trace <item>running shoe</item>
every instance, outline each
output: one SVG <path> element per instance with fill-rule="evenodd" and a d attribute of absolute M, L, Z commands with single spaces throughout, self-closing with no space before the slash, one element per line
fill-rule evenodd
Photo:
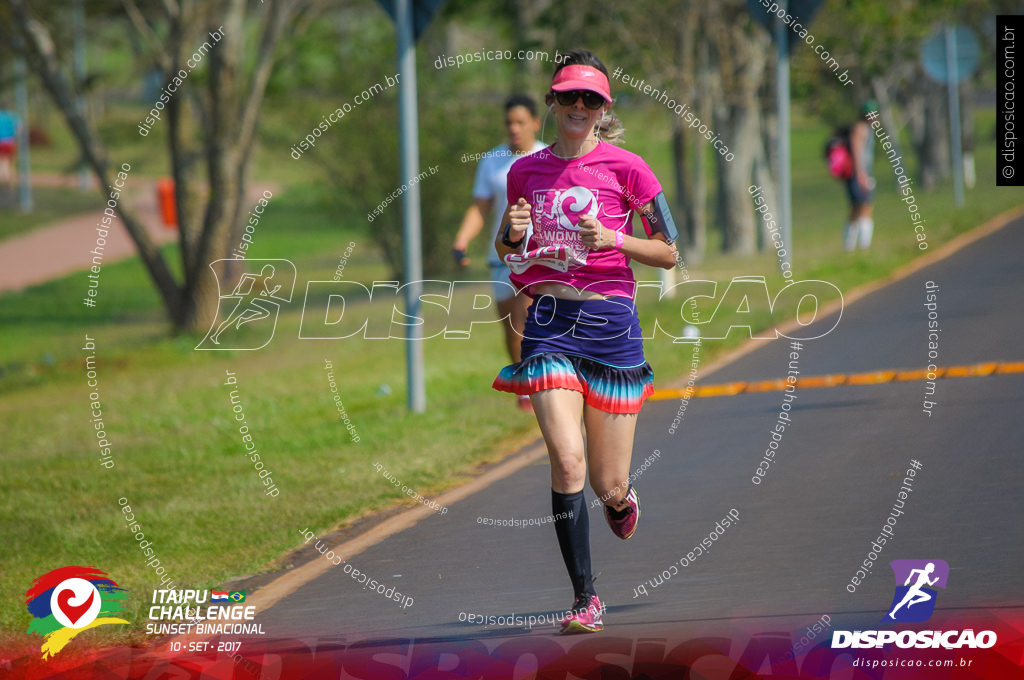
<path fill-rule="evenodd" d="M 602 617 L 604 608 L 597 595 L 584 594 L 577 597 L 569 614 L 561 620 L 561 634 L 571 634 L 597 632 L 603 630 L 603 621 Z"/>
<path fill-rule="evenodd" d="M 631 484 L 624 499 L 627 504 L 621 512 L 623 514 L 618 518 L 613 517 L 611 506 L 606 505 L 604 509 L 607 521 L 611 529 L 615 535 L 624 540 L 629 539 L 635 531 L 640 515 L 640 509 L 638 495 Z"/>

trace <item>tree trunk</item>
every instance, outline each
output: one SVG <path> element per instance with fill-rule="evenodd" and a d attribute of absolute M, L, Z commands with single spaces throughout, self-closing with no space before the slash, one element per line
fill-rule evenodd
<path fill-rule="evenodd" d="M 707 230 L 707 210 L 708 178 L 706 156 L 703 147 L 695 150 L 693 157 L 694 170 L 693 213 L 693 239 L 688 256 L 688 260 L 695 265 L 700 265 L 706 252 Z"/>
<path fill-rule="evenodd" d="M 706 252 L 707 230 L 708 173 L 706 148 L 701 146 L 694 149 L 693 158 L 694 167 L 693 216 L 693 242 L 689 260 L 696 265 L 701 263 Z M 701 39 L 696 46 L 696 57 L 697 71 L 695 97 L 697 102 L 695 108 L 702 120 L 709 120 L 711 116 L 711 98 L 709 45 L 707 40 Z"/>
<path fill-rule="evenodd" d="M 767 211 L 771 213 L 778 229 L 782 229 L 781 212 L 781 198 L 775 182 L 779 166 L 779 141 L 777 91 L 774 78 L 765 80 L 759 90 L 759 99 L 762 105 L 757 109 L 759 116 L 757 127 L 759 142 L 756 146 L 756 154 L 754 160 L 752 184 L 759 187 L 767 205 Z M 774 249 L 767 221 L 759 214 L 755 216 L 757 237 L 757 251 L 762 252 Z M 766 72 L 776 73 L 777 58 L 774 50 L 770 50 L 765 66 Z"/>
<path fill-rule="evenodd" d="M 881 77 L 873 77 L 871 83 L 872 91 L 879 106 L 879 111 L 881 122 L 889 136 L 888 140 L 893 146 L 895 153 L 894 158 L 901 157 L 903 153 L 898 140 L 901 129 L 897 124 L 893 112 L 895 107 L 888 94 L 890 88 Z M 895 173 L 890 173 L 895 189 L 899 190 L 901 186 Z M 880 145 L 876 144 L 876 156 L 883 152 Z M 886 152 L 885 158 L 888 163 L 888 156 Z"/>
<path fill-rule="evenodd" d="M 687 168 L 687 159 L 689 155 L 698 154 L 703 146 L 699 143 L 694 145 L 694 136 L 688 132 L 679 116 L 673 116 L 672 140 L 673 162 L 673 172 L 675 180 L 675 197 L 674 206 L 676 210 L 678 226 L 681 238 L 676 246 L 684 250 L 692 249 L 695 242 L 695 228 L 692 181 Z M 694 57 L 699 8 L 691 4 L 687 5 L 680 3 L 679 10 L 678 38 L 675 60 L 678 66 L 674 80 L 676 88 L 679 93 L 679 100 L 692 106 L 694 99 L 696 75 L 692 67 Z"/>
<path fill-rule="evenodd" d="M 509 3 L 511 10 L 514 14 L 516 31 L 514 36 L 516 50 L 549 50 L 552 62 L 545 63 L 538 59 L 528 60 L 516 60 L 513 81 L 514 92 L 528 92 L 532 84 L 544 80 L 544 73 L 549 73 L 555 66 L 553 62 L 554 56 L 553 51 L 556 43 L 554 31 L 545 27 L 539 18 L 551 6 L 551 0 L 518 0 Z"/>
<path fill-rule="evenodd" d="M 25 55 L 30 66 L 51 96 L 77 142 L 84 160 L 94 171 L 101 187 L 109 187 L 113 185 L 105 153 L 98 141 L 98 135 L 77 105 L 58 61 L 53 41 L 45 28 L 26 13 L 23 0 L 11 0 L 14 20 L 24 44 Z M 155 285 L 167 312 L 172 317 L 183 309 L 180 291 L 164 258 L 135 213 L 122 200 L 118 200 L 116 210 L 134 243 L 145 267 Z"/>
<path fill-rule="evenodd" d="M 922 79 L 917 94 L 921 107 L 921 114 L 916 120 L 920 123 L 914 135 L 914 144 L 918 162 L 918 173 L 921 188 L 929 191 L 934 189 L 940 181 L 949 175 L 951 165 L 950 160 L 948 121 L 948 108 L 945 85 Z"/>
<path fill-rule="evenodd" d="M 177 329 L 183 332 L 199 331 L 211 328 L 217 316 L 219 300 L 219 287 L 213 271 L 209 266 L 196 272 L 194 277 L 188 282 L 182 313 L 175 321 Z M 223 262 L 218 265 L 217 275 L 228 281 Z"/>
<path fill-rule="evenodd" d="M 758 145 L 756 108 L 749 106 L 729 106 L 719 111 L 715 119 L 715 129 L 725 138 L 730 140 L 730 149 L 736 155 L 731 162 L 716 152 L 715 159 L 719 169 L 721 202 L 723 225 L 723 252 L 736 255 L 750 255 L 756 253 L 756 227 L 749 190 L 753 169 L 755 154 L 753 150 Z"/>
<path fill-rule="evenodd" d="M 690 184 L 686 168 L 687 148 L 687 143 L 685 131 L 680 125 L 674 123 L 672 133 L 672 158 L 674 182 L 674 191 L 673 212 L 679 233 L 678 247 L 692 246 L 694 242 L 694 230 L 692 196 L 689 190 Z"/>
<path fill-rule="evenodd" d="M 721 92 L 714 105 L 713 131 L 725 141 L 734 158 L 728 162 L 722 154 L 715 153 L 719 179 L 719 202 L 723 231 L 723 250 L 731 254 L 748 255 L 756 251 L 756 228 L 752 203 L 748 189 L 751 183 L 756 149 L 761 146 L 758 90 L 766 75 L 767 56 L 770 50 L 770 41 L 766 33 L 753 25 L 744 4 L 739 2 L 730 2 L 709 6 L 706 35 L 712 46 L 710 54 Z"/>
<path fill-rule="evenodd" d="M 761 194 L 764 198 L 767 206 L 767 212 L 771 213 L 777 227 L 781 230 L 780 209 L 780 202 L 774 178 L 766 144 L 758 144 L 757 149 L 758 153 L 754 160 L 753 171 L 753 183 L 761 188 Z M 768 226 L 768 221 L 757 214 L 755 218 L 758 237 L 757 241 L 758 251 L 774 250 L 773 243 Z M 762 134 L 762 139 L 766 138 Z"/>
<path fill-rule="evenodd" d="M 141 223 L 122 199 L 116 207 L 164 304 L 165 310 L 176 332 L 204 331 L 215 321 L 219 299 L 217 277 L 224 283 L 233 278 L 222 262 L 215 275 L 209 264 L 228 255 L 232 235 L 239 236 L 246 209 L 246 173 L 263 98 L 272 72 L 276 49 L 284 30 L 298 10 L 298 0 L 267 0 L 262 10 L 263 22 L 257 53 L 249 77 L 244 51 L 246 0 L 221 0 L 213 7 L 164 0 L 163 8 L 168 26 L 167 37 L 160 39 L 132 0 L 123 0 L 126 15 L 170 83 L 192 48 L 198 31 L 201 43 L 211 42 L 204 64 L 207 69 L 204 94 L 195 80 L 189 81 L 164 103 L 175 193 L 184 281 L 179 284 Z M 76 105 L 48 29 L 27 15 L 24 0 L 11 0 L 15 28 L 24 41 L 29 62 L 57 105 L 79 145 L 84 159 L 93 169 L 102 187 L 113 184 L 99 137 Z M 203 208 L 197 204 L 196 159 L 203 158 L 210 195 Z M 189 126 L 189 103 L 200 121 L 198 126 Z M 192 134 L 197 128 L 202 139 L 201 149 L 192 143 Z M 217 39 L 209 35 L 224 26 Z M 8 33 L 0 26 L 0 37 Z"/>

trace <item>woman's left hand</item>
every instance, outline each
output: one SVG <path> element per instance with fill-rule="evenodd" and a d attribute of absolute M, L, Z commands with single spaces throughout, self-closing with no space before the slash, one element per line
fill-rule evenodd
<path fill-rule="evenodd" d="M 579 232 L 585 245 L 592 250 L 599 250 L 613 247 L 615 243 L 615 237 L 613 231 L 604 227 L 595 217 L 589 216 L 582 216 L 578 222 Z"/>

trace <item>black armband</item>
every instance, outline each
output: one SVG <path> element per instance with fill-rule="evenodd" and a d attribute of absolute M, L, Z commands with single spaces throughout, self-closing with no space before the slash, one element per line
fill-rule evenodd
<path fill-rule="evenodd" d="M 642 215 L 648 236 L 659 233 L 665 236 L 667 243 L 672 244 L 678 239 L 678 232 L 670 211 L 664 192 L 659 192 L 653 200 L 654 205 L 652 211 Z"/>
<path fill-rule="evenodd" d="M 507 223 L 502 234 L 502 243 L 508 247 L 515 249 L 521 246 L 526 237 L 521 237 L 519 240 L 514 242 L 510 240 L 510 235 L 511 223 Z"/>

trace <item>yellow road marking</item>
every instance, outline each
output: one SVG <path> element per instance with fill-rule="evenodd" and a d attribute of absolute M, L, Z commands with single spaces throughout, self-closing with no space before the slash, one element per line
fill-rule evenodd
<path fill-rule="evenodd" d="M 771 380 L 757 382 L 747 383 L 746 392 L 750 393 L 753 392 L 776 391 L 783 390 L 787 384 L 785 379 L 780 378 Z"/>
<path fill-rule="evenodd" d="M 923 369 L 903 370 L 883 370 L 860 373 L 836 374 L 802 377 L 795 382 L 798 389 L 831 387 L 841 385 L 869 385 L 930 379 L 973 377 L 1024 373 L 1024 361 L 1012 362 L 985 362 L 969 365 L 941 367 L 932 372 Z M 701 385 L 688 389 L 656 389 L 649 399 L 656 400 L 726 396 L 741 394 L 784 390 L 788 383 L 784 377 L 769 380 L 750 382 L 739 381 L 719 384 Z"/>
<path fill-rule="evenodd" d="M 818 388 L 829 387 L 844 384 L 849 380 L 847 374 L 829 374 L 821 376 L 811 376 L 798 379 L 797 384 L 799 388 Z"/>
<path fill-rule="evenodd" d="M 848 376 L 847 384 L 854 385 L 879 384 L 890 382 L 895 378 L 896 371 L 875 371 L 875 372 L 852 374 Z"/>
<path fill-rule="evenodd" d="M 698 386 L 696 389 L 697 396 L 711 397 L 712 396 L 723 396 L 739 394 L 745 391 L 746 386 L 746 382 L 734 382 L 715 385 Z"/>
<path fill-rule="evenodd" d="M 1019 373 L 1024 372 L 1024 361 L 1018 362 L 1001 362 L 996 369 L 996 373 L 1000 374 Z"/>
<path fill-rule="evenodd" d="M 950 367 L 947 371 L 945 377 L 959 377 L 980 376 L 991 375 L 996 369 L 998 362 L 988 362 L 969 366 Z"/>

